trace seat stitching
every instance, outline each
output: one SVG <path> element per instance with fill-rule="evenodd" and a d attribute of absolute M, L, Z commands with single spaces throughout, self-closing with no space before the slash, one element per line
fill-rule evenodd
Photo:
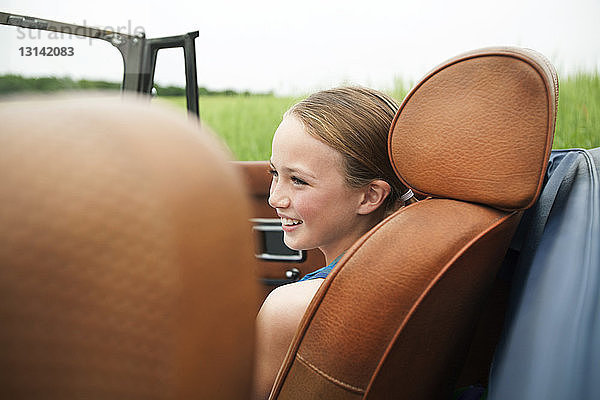
<path fill-rule="evenodd" d="M 320 375 L 338 385 L 344 388 L 360 394 L 364 394 L 365 390 L 361 388 L 353 386 L 347 383 L 341 381 L 331 376 L 312 364 L 297 353 L 296 358 L 302 363 Z"/>

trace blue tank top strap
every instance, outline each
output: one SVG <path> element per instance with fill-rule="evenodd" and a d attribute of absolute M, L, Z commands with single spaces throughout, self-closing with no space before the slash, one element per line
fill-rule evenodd
<path fill-rule="evenodd" d="M 297 282 L 299 282 L 304 281 L 321 278 L 325 279 L 328 275 L 336 265 L 343 255 L 345 253 L 342 253 L 328 265 L 317 270 L 306 275 Z"/>

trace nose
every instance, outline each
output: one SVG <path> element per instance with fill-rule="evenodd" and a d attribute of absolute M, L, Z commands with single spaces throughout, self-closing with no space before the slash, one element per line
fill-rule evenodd
<path fill-rule="evenodd" d="M 289 207 L 290 203 L 290 197 L 286 194 L 284 189 L 281 184 L 277 180 L 272 180 L 270 188 L 270 193 L 268 201 L 269 205 L 274 208 L 285 208 Z"/>

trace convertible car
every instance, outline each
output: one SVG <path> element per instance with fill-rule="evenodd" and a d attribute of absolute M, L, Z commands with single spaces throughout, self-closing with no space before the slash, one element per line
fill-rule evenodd
<path fill-rule="evenodd" d="M 323 265 L 323 257 L 317 250 L 295 251 L 284 246 L 280 220 L 267 204 L 270 182 L 267 161 L 232 162 L 220 143 L 199 125 L 194 39 L 198 33 L 155 39 L 0 12 L 0 25 L 73 34 L 110 42 L 124 56 L 123 98 L 71 95 L 3 99 L 0 103 L 0 391 L 6 399 L 61 398 L 250 399 L 254 353 L 254 318 L 263 299 L 274 287 L 292 282 Z M 551 150 L 558 102 L 558 78 L 552 65 L 539 53 L 519 47 L 477 49 L 442 63 L 425 76 L 406 96 L 389 131 L 389 155 L 397 174 L 423 199 L 392 214 L 355 243 L 326 279 L 307 310 L 271 390 L 270 399 L 578 399 L 600 399 L 600 178 L 600 149 Z M 184 49 L 188 118 L 150 103 L 157 52 L 174 46 Z"/>

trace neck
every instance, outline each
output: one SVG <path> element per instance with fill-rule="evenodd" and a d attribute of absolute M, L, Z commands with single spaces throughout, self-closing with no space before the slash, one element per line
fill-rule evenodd
<path fill-rule="evenodd" d="M 360 238 L 363 234 L 359 234 L 359 235 L 347 238 L 344 242 L 337 243 L 333 246 L 324 246 L 319 248 L 325 257 L 326 265 L 328 265 L 332 262 L 339 256 L 342 254 Z"/>
<path fill-rule="evenodd" d="M 368 218 L 364 218 L 361 224 L 357 224 L 355 232 L 342 241 L 332 246 L 323 246 L 319 248 L 325 257 L 326 265 L 328 265 L 349 248 L 361 237 L 381 221 L 381 218 L 375 217 L 374 219 L 374 215 L 369 215 Z"/>

